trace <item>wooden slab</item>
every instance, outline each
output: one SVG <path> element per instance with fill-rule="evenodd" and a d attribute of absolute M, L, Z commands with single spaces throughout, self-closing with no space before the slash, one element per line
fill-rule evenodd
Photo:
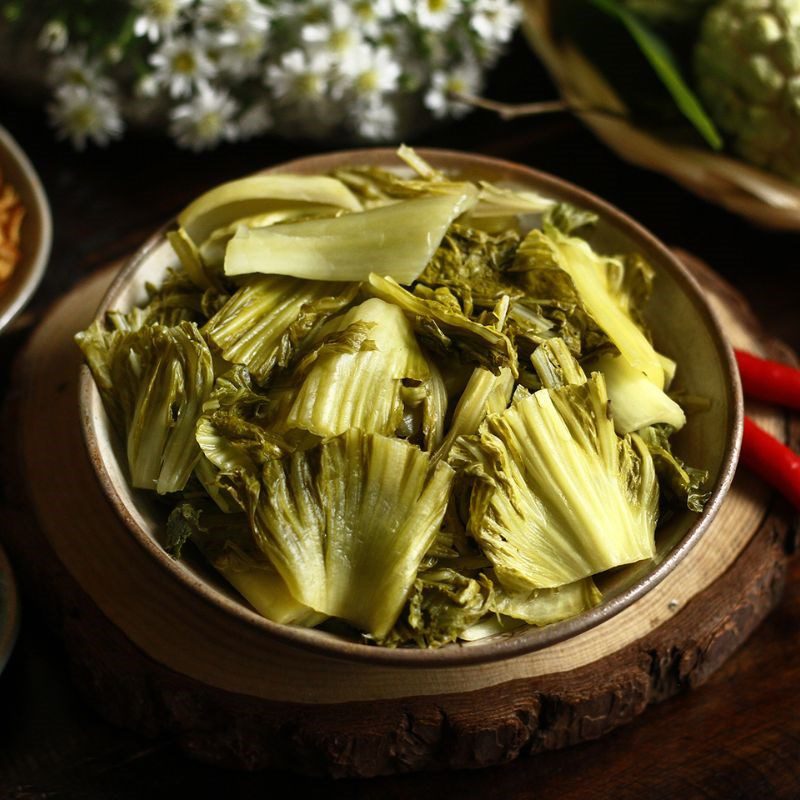
<path fill-rule="evenodd" d="M 148 734 L 170 733 L 186 752 L 217 763 L 246 768 L 277 766 L 336 775 L 373 775 L 441 767 L 483 766 L 599 736 L 641 713 L 647 705 L 704 681 L 748 636 L 781 595 L 791 514 L 756 478 L 741 472 L 712 527 L 672 574 L 646 596 L 612 619 L 568 642 L 493 663 L 433 669 L 406 668 L 335 659 L 269 639 L 204 601 L 161 571 L 114 516 L 89 466 L 79 431 L 76 388 L 79 354 L 70 337 L 87 324 L 112 274 L 106 270 L 83 283 L 54 307 L 19 358 L 5 429 L 17 436 L 16 454 L 9 455 L 5 471 L 20 502 L 6 512 L 8 540 L 25 579 L 34 584 L 65 639 L 75 679 L 93 703 L 110 719 Z M 765 343 L 744 302 L 708 269 L 690 261 L 736 345 L 777 357 L 791 357 L 775 343 Z M 798 436 L 798 424 L 774 410 L 750 405 L 748 413 L 777 436 Z"/>

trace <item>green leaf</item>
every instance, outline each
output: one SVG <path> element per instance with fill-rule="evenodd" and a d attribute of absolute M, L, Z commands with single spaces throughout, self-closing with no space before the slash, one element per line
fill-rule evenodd
<path fill-rule="evenodd" d="M 295 375 L 301 382 L 277 427 L 282 433 L 298 429 L 323 437 L 337 435 L 351 428 L 391 435 L 397 430 L 403 420 L 404 406 L 401 391 L 405 380 L 419 384 L 431 378 L 431 369 L 414 336 L 413 330 L 399 308 L 376 298 L 370 298 L 324 326 L 318 346 L 301 363 Z"/>
<path fill-rule="evenodd" d="M 257 543 L 285 581 L 293 597 L 321 613 L 336 616 L 381 639 L 394 624 L 413 585 L 420 563 L 435 538 L 447 506 L 453 470 L 442 462 L 431 469 L 428 455 L 404 441 L 350 429 L 345 434 L 328 440 L 314 448 L 265 463 L 260 481 L 245 480 L 246 504 Z"/>
<path fill-rule="evenodd" d="M 631 301 L 625 290 L 627 286 L 624 277 L 626 266 L 621 258 L 597 254 L 586 241 L 580 238 L 566 235 L 552 226 L 546 226 L 545 231 L 533 230 L 526 236 L 519 248 L 512 269 L 523 273 L 524 284 L 539 296 L 560 298 L 572 321 L 583 329 L 581 340 L 588 339 L 593 327 L 600 327 L 602 336 L 592 335 L 598 350 L 604 336 L 618 349 L 631 365 L 644 374 L 659 388 L 663 388 L 665 381 L 664 370 L 659 357 L 631 311 Z M 642 288 L 635 282 L 638 292 Z"/>
<path fill-rule="evenodd" d="M 455 223 L 450 227 L 441 244 L 418 279 L 419 282 L 431 287 L 447 287 L 458 297 L 466 315 L 472 315 L 474 305 L 484 308 L 492 308 L 505 294 L 513 300 L 524 295 L 523 289 L 512 284 L 502 273 L 512 262 L 520 240 L 519 235 L 511 229 L 496 235 Z"/>
<path fill-rule="evenodd" d="M 449 568 L 438 566 L 430 570 L 420 571 L 414 585 L 410 599 L 396 625 L 381 644 L 392 646 L 413 643 L 421 647 L 438 647 L 456 640 L 463 631 L 477 623 L 489 610 L 488 604 L 493 593 L 492 583 L 483 574 L 473 579 Z"/>
<path fill-rule="evenodd" d="M 96 323 L 75 338 L 87 359 L 104 400 L 104 404 L 119 435 L 125 438 L 128 463 L 132 486 L 156 491 L 161 494 L 183 490 L 201 454 L 195 435 L 195 426 L 213 383 L 212 355 L 195 324 L 182 322 L 173 328 L 158 324 L 145 325 L 134 331 L 105 331 Z"/>
<path fill-rule="evenodd" d="M 332 218 L 324 218 L 251 229 L 241 226 L 227 245 L 224 267 L 227 276 L 254 273 L 281 274 L 314 280 L 363 281 L 374 271 L 391 276 L 404 283 L 410 283 L 422 272 L 454 219 L 477 202 L 477 190 L 469 184 L 461 184 L 460 192 L 417 197 L 380 207 Z"/>
<path fill-rule="evenodd" d="M 656 424 L 642 430 L 641 435 L 651 454 L 658 477 L 663 490 L 662 494 L 668 505 L 684 506 L 700 514 L 710 496 L 710 491 L 702 491 L 706 486 L 709 475 L 708 471 L 690 467 L 672 452 L 669 438 L 674 430 L 668 425 Z"/>
<path fill-rule="evenodd" d="M 489 606 L 490 611 L 538 626 L 544 626 L 574 616 L 595 606 L 601 601 L 602 596 L 591 577 L 587 577 L 578 581 L 555 588 L 526 590 L 519 592 L 509 591 L 501 585 L 496 584 L 494 594 Z"/>
<path fill-rule="evenodd" d="M 634 14 L 615 0 L 589 0 L 593 5 L 607 14 L 617 19 L 623 24 L 670 94 L 681 112 L 714 150 L 722 150 L 723 140 L 711 119 L 705 111 L 696 95 L 683 78 L 672 53 L 663 39 L 659 36 Z"/>
<path fill-rule="evenodd" d="M 507 336 L 495 328 L 474 321 L 464 314 L 456 297 L 446 288 L 421 293 L 426 287 L 418 285 L 416 293 L 410 292 L 391 279 L 372 273 L 366 288 L 375 296 L 401 309 L 420 338 L 430 347 L 445 355 L 455 353 L 465 362 L 484 366 L 496 375 L 504 367 L 509 367 L 514 373 L 517 369 L 516 352 Z"/>
<path fill-rule="evenodd" d="M 477 436 L 459 438 L 449 462 L 474 480 L 470 501 L 468 529 L 493 564 L 499 581 L 510 591 L 519 592 L 561 586 L 614 567 L 653 557 L 658 499 L 658 487 L 650 453 L 637 436 L 618 438 L 607 412 L 608 399 L 601 373 L 595 373 L 584 383 L 542 390 L 516 401 L 502 414 L 489 416 Z"/>
<path fill-rule="evenodd" d="M 355 297 L 358 285 L 338 282 L 308 281 L 281 275 L 257 275 L 248 279 L 205 325 L 203 331 L 212 346 L 230 363 L 245 365 L 256 380 L 264 384 L 276 367 L 286 367 L 300 344 L 316 325 L 345 308 Z"/>

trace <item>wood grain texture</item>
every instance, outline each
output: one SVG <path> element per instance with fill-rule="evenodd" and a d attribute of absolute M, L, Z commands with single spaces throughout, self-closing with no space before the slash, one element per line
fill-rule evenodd
<path fill-rule="evenodd" d="M 225 631 L 225 621 L 152 573 L 110 511 L 87 469 L 75 418 L 74 372 L 77 359 L 63 344 L 87 319 L 108 276 L 100 276 L 82 285 L 54 310 L 22 356 L 15 386 L 21 397 L 7 429 L 18 431 L 25 465 L 14 494 L 28 497 L 9 518 L 15 551 L 33 585 L 49 588 L 50 616 L 64 636 L 75 681 L 110 720 L 152 736 L 170 734 L 184 751 L 210 762 L 249 769 L 279 766 L 340 776 L 366 776 L 431 769 L 486 766 L 600 737 L 680 690 L 703 683 L 750 634 L 780 597 L 793 530 L 782 505 L 765 514 L 768 491 L 754 478 L 741 474 L 705 541 L 686 557 L 693 569 L 659 586 L 628 611 L 571 642 L 491 665 L 436 671 L 433 675 L 381 669 L 267 647 L 242 630 Z M 714 297 L 735 342 L 760 349 L 744 305 L 712 273 L 695 264 L 695 271 Z M 773 411 L 751 408 L 763 426 L 785 436 L 785 419 Z M 44 470 L 56 476 L 45 493 L 33 478 Z M 25 413 L 46 400 L 51 408 L 46 420 Z M 195 665 L 195 673 L 175 665 L 176 650 Z M 114 538 L 98 551 L 97 529 Z M 190 625 L 190 616 L 203 616 L 203 626 Z M 69 469 L 54 467 L 66 459 Z"/>

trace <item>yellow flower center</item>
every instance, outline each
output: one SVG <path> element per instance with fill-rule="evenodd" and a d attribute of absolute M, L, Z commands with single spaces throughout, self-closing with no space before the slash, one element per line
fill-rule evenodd
<path fill-rule="evenodd" d="M 356 82 L 356 87 L 359 92 L 368 93 L 375 91 L 378 87 L 378 76 L 375 70 L 368 70 L 360 74 Z"/>
<path fill-rule="evenodd" d="M 209 139 L 216 139 L 219 135 L 223 126 L 223 122 L 219 113 L 215 112 L 207 112 L 198 120 L 197 127 L 197 132 L 202 138 Z"/>
<path fill-rule="evenodd" d="M 332 32 L 329 43 L 332 50 L 340 53 L 346 50 L 353 40 L 353 34 L 350 30 L 343 29 Z"/>
<path fill-rule="evenodd" d="M 93 109 L 89 105 L 85 105 L 76 108 L 71 111 L 69 115 L 69 128 L 74 131 L 79 132 L 87 132 L 93 128 L 96 122 L 96 115 Z"/>
<path fill-rule="evenodd" d="M 445 88 L 448 93 L 458 94 L 461 93 L 466 93 L 467 88 L 464 80 L 458 77 L 450 77 L 447 82 Z"/>
<path fill-rule="evenodd" d="M 243 21 L 246 17 L 246 5 L 239 0 L 230 0 L 224 7 L 221 14 L 221 21 L 235 25 Z"/>
<path fill-rule="evenodd" d="M 428 7 L 431 13 L 440 13 L 446 10 L 448 4 L 448 0 L 428 0 Z"/>
<path fill-rule="evenodd" d="M 371 2 L 365 1 L 357 3 L 354 8 L 355 13 L 364 21 L 370 21 L 376 18 Z"/>
<path fill-rule="evenodd" d="M 313 97 L 321 94 L 322 88 L 320 78 L 313 74 L 307 73 L 298 77 L 296 83 L 297 92 L 302 95 L 308 97 Z"/>
<path fill-rule="evenodd" d="M 177 12 L 174 0 L 150 0 L 147 10 L 149 15 L 163 22 L 172 20 L 176 16 Z"/>
<path fill-rule="evenodd" d="M 177 73 L 189 75 L 193 74 L 196 70 L 197 64 L 195 57 L 188 51 L 184 51 L 175 55 L 172 60 L 172 68 Z"/>

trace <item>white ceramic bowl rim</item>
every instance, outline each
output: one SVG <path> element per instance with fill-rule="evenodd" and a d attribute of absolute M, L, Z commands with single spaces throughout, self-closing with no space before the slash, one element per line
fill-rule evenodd
<path fill-rule="evenodd" d="M 0 149 L 6 151 L 17 164 L 28 183 L 28 189 L 37 209 L 27 209 L 28 214 L 37 213 L 39 218 L 40 234 L 35 245 L 35 250 L 25 268 L 25 272 L 14 293 L 0 298 L 0 330 L 6 327 L 23 308 L 31 298 L 42 279 L 48 262 L 52 241 L 52 220 L 49 204 L 41 182 L 28 157 L 6 129 L 0 126 Z M 15 187 L 18 191 L 22 192 L 22 187 Z M 24 247 L 29 243 L 23 242 Z"/>

